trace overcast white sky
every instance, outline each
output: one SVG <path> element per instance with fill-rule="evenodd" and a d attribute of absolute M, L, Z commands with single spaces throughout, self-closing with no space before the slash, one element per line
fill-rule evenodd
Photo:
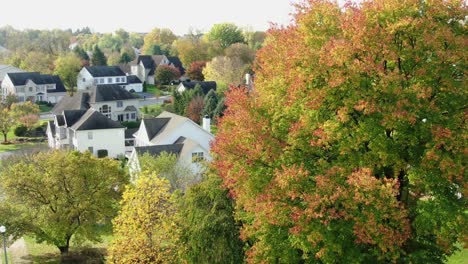
<path fill-rule="evenodd" d="M 134 32 L 148 32 L 155 27 L 162 27 L 171 29 L 175 33 L 181 35 L 187 33 L 190 28 L 208 31 L 213 24 L 225 22 L 232 22 L 242 27 L 249 26 L 256 30 L 265 30 L 269 28 L 269 22 L 288 24 L 291 19 L 289 14 L 294 10 L 291 4 L 300 0 L 132 0 L 82 0 L 78 1 L 66 0 L 1 0 L 0 26 L 10 25 L 18 29 L 32 28 L 37 29 L 70 28 L 75 29 L 87 26 L 97 32 L 112 32 L 119 28 Z"/>

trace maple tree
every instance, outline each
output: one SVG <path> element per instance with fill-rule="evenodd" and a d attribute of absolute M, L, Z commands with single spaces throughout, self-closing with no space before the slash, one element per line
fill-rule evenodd
<path fill-rule="evenodd" d="M 187 111 L 186 109 L 187 117 L 189 118 L 196 123 L 199 124 L 201 123 L 202 115 L 204 108 L 204 100 L 202 96 L 194 96 L 190 101 L 188 105 L 187 106 Z"/>
<path fill-rule="evenodd" d="M 297 6 L 294 24 L 271 29 L 265 45 L 257 55 L 255 92 L 249 93 L 243 89 L 231 89 L 226 98 L 227 109 L 221 121 L 213 148 L 216 167 L 237 203 L 237 216 L 244 223 L 240 236 L 251 245 L 246 254 L 248 262 L 317 263 L 331 263 L 339 259 L 360 263 L 397 262 L 426 263 L 441 263 L 456 250 L 455 243 L 466 237 L 466 210 L 467 183 L 464 170 L 466 161 L 466 65 L 464 57 L 466 44 L 466 7 L 462 1 L 406 1 L 386 0 L 364 1 L 358 5 L 349 3 L 342 8 L 335 2 L 323 0 L 309 0 Z"/>
<path fill-rule="evenodd" d="M 188 77 L 192 80 L 200 81 L 204 81 L 204 76 L 202 71 L 206 65 L 206 61 L 195 61 L 191 63 L 187 71 L 187 73 Z"/>
<path fill-rule="evenodd" d="M 156 68 L 155 79 L 163 84 L 167 84 L 173 80 L 179 79 L 180 75 L 180 70 L 175 67 L 171 65 L 160 65 Z"/>

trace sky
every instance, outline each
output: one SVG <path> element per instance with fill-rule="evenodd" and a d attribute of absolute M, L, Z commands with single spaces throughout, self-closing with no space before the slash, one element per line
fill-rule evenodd
<path fill-rule="evenodd" d="M 289 24 L 293 10 L 292 4 L 300 0 L 132 0 L 82 0 L 78 1 L 66 0 L 6 0 L 1 3 L 0 26 L 10 25 L 17 29 L 66 29 L 70 28 L 74 30 L 87 26 L 96 32 L 112 32 L 120 28 L 133 32 L 148 32 L 155 27 L 171 29 L 175 34 L 182 35 L 192 29 L 207 32 L 215 23 L 231 22 L 241 27 L 250 27 L 255 30 L 267 30 L 271 22 L 283 25 Z"/>

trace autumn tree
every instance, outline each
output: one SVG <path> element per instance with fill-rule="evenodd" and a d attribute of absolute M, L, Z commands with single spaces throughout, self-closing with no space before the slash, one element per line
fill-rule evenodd
<path fill-rule="evenodd" d="M 196 61 L 204 61 L 209 59 L 208 48 L 206 43 L 199 39 L 176 39 L 172 45 L 172 49 L 175 53 L 180 59 L 184 66 L 188 66 L 192 63 Z"/>
<path fill-rule="evenodd" d="M 244 64 L 250 64 L 254 61 L 255 55 L 255 51 L 250 48 L 247 44 L 241 43 L 235 43 L 225 49 L 225 56 L 231 58 L 237 58 L 241 60 Z"/>
<path fill-rule="evenodd" d="M 189 187 L 185 193 L 178 198 L 176 220 L 178 231 L 178 249 L 180 258 L 188 263 L 242 263 L 244 258 L 243 249 L 243 243 L 240 239 L 239 224 L 234 218 L 234 201 L 229 195 L 228 191 L 222 187 L 222 179 L 212 171 L 203 176 L 203 180 L 199 183 Z"/>
<path fill-rule="evenodd" d="M 74 54 L 70 53 L 63 56 L 58 57 L 55 62 L 55 68 L 54 73 L 59 76 L 64 83 L 66 87 L 68 92 L 72 95 L 74 94 L 77 83 L 77 78 L 78 74 L 82 67 L 82 61 Z"/>
<path fill-rule="evenodd" d="M 441 263 L 456 250 L 456 242 L 466 237 L 467 216 L 466 211 L 467 184 L 465 171 L 466 149 L 466 40 L 465 18 L 467 11 L 463 1 L 407 1 L 385 0 L 365 1 L 358 5 L 349 4 L 342 8 L 335 1 L 311 0 L 298 6 L 293 23 L 287 27 L 270 29 L 268 40 L 257 56 L 255 91 L 249 93 L 243 89 L 231 89 L 226 98 L 227 109 L 219 127 L 214 147 L 215 165 L 237 203 L 236 215 L 244 224 L 240 235 L 249 245 L 247 260 L 252 263 L 333 263 L 340 259 L 350 263 Z"/>
<path fill-rule="evenodd" d="M 198 124 L 202 123 L 201 122 L 204 106 L 204 100 L 202 96 L 194 96 L 189 102 L 187 106 L 187 111 L 186 109 L 187 117 L 189 118 L 193 121 Z"/>
<path fill-rule="evenodd" d="M 118 216 L 113 220 L 114 228 L 114 239 L 109 249 L 108 263 L 176 263 L 176 247 L 177 243 L 175 230 L 175 205 L 173 200 L 169 191 L 170 187 L 169 181 L 165 179 L 159 178 L 157 174 L 144 171 L 134 183 L 126 187 L 121 204 L 121 210 Z"/>
<path fill-rule="evenodd" d="M 11 110 L 4 104 L 0 104 L 0 131 L 3 135 L 3 143 L 7 143 L 8 141 L 7 140 L 8 134 L 15 124 L 15 118 Z"/>
<path fill-rule="evenodd" d="M 169 84 L 172 80 L 176 80 L 180 77 L 180 73 L 179 69 L 171 65 L 158 65 L 156 69 L 155 75 L 155 79 L 159 82 L 163 84 Z"/>
<path fill-rule="evenodd" d="M 212 41 L 218 41 L 222 48 L 226 48 L 231 45 L 235 43 L 244 43 L 244 38 L 242 32 L 235 24 L 229 23 L 222 23 L 213 25 L 209 32 L 205 36 L 207 40 Z"/>
<path fill-rule="evenodd" d="M 187 71 L 187 76 L 192 80 L 200 81 L 204 81 L 204 79 L 203 70 L 206 65 L 206 61 L 195 61 L 191 63 Z"/>
<path fill-rule="evenodd" d="M 242 83 L 243 77 L 249 65 L 244 64 L 240 59 L 236 57 L 232 58 L 221 56 L 213 58 L 210 62 L 209 61 L 203 70 L 203 74 L 206 80 L 215 81 L 217 82 L 217 89 L 220 94 L 227 90 L 228 85 L 239 85 Z"/>
<path fill-rule="evenodd" d="M 64 256 L 68 253 L 71 239 L 75 241 L 99 241 L 101 233 L 99 225 L 108 223 L 110 219 L 116 215 L 116 208 L 124 186 L 127 182 L 127 178 L 119 166 L 118 162 L 113 160 L 95 158 L 90 152 L 82 153 L 75 151 L 52 151 L 33 154 L 29 156 L 22 156 L 10 162 L 2 163 L 2 169 L 0 173 L 0 187 L 4 195 L 4 200 L 0 206 L 9 206 L 16 212 L 13 217 L 19 217 L 24 224 L 21 228 L 22 234 L 29 234 L 34 236 L 38 242 L 45 242 L 56 246 Z"/>
<path fill-rule="evenodd" d="M 161 54 L 168 54 L 171 46 L 173 42 L 178 38 L 170 29 L 163 28 L 163 29 L 158 28 L 154 28 L 151 32 L 145 35 L 144 40 L 144 44 L 142 48 L 142 53 L 149 55 L 156 55 L 154 47 L 157 46 L 161 52 Z"/>
<path fill-rule="evenodd" d="M 11 105 L 10 110 L 10 115 L 12 115 L 14 119 L 14 124 L 17 125 L 22 125 L 30 129 L 38 122 L 40 109 L 38 105 L 33 103 L 29 101 L 21 103 L 15 103 Z"/>

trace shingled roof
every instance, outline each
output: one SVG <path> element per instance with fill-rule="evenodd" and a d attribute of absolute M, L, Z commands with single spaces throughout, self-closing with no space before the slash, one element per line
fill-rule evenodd
<path fill-rule="evenodd" d="M 110 119 L 99 112 L 93 109 L 88 109 L 81 117 L 71 128 L 74 130 L 90 130 L 103 129 L 126 128 L 118 122 Z"/>
<path fill-rule="evenodd" d="M 105 77 L 124 76 L 126 75 L 119 66 L 86 66 L 85 69 L 94 77 Z"/>
<path fill-rule="evenodd" d="M 92 89 L 91 93 L 90 94 L 90 103 L 92 103 L 108 101 L 125 100 L 136 99 L 132 94 L 123 88 L 116 84 L 105 84 L 103 85 L 98 85 Z"/>
<path fill-rule="evenodd" d="M 56 84 L 56 88 L 60 90 L 60 91 L 51 90 L 51 91 L 58 92 L 65 92 L 65 88 L 59 76 L 55 75 L 41 74 L 38 72 L 8 72 L 10 73 L 6 73 L 12 82 L 14 86 L 20 86 L 25 85 L 28 80 L 32 81 L 36 84 L 42 85 L 43 84 Z"/>
<path fill-rule="evenodd" d="M 140 155 L 147 153 L 153 156 L 157 156 L 164 152 L 171 154 L 179 155 L 184 145 L 182 144 L 172 144 L 168 145 L 157 145 L 153 146 L 135 147 L 135 151 Z"/>
<path fill-rule="evenodd" d="M 142 81 L 135 75 L 128 75 L 127 78 L 127 84 L 131 84 L 142 83 Z"/>
<path fill-rule="evenodd" d="M 202 89 L 204 94 L 206 94 L 211 90 L 215 90 L 216 92 L 217 85 L 215 81 L 193 81 L 189 82 L 183 82 L 179 85 L 183 85 L 185 88 L 186 89 L 194 89 L 197 84 L 200 85 L 201 89 Z"/>
<path fill-rule="evenodd" d="M 150 140 L 159 133 L 164 126 L 169 122 L 171 118 L 150 118 L 148 119 L 143 119 L 142 123 L 143 122 L 145 126 L 147 135 Z"/>
<path fill-rule="evenodd" d="M 170 62 L 171 63 L 177 68 L 179 69 L 181 76 L 185 74 L 185 70 L 182 63 L 178 57 L 172 56 L 174 57 L 167 57 Z"/>
<path fill-rule="evenodd" d="M 63 112 L 63 116 L 67 127 L 71 127 L 85 114 L 87 110 L 66 110 L 64 111 Z"/>
<path fill-rule="evenodd" d="M 63 97 L 55 106 L 51 111 L 55 114 L 60 114 L 65 110 L 85 110 L 89 108 L 89 103 L 88 105 L 89 98 L 89 94 L 85 91 L 80 91 L 71 96 L 68 94 Z"/>

